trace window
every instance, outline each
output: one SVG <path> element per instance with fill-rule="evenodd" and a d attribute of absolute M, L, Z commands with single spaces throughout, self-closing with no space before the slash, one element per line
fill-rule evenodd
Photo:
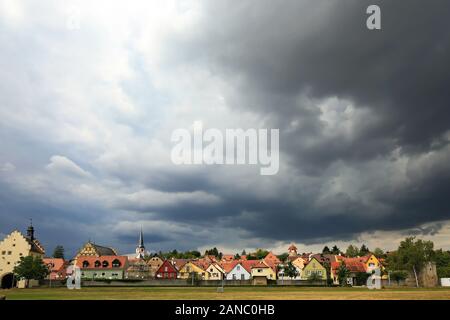
<path fill-rule="evenodd" d="M 102 264 L 103 268 L 107 268 L 109 266 L 109 262 L 105 260 L 105 262 L 104 260 Z"/>
<path fill-rule="evenodd" d="M 82 264 L 83 268 L 88 268 L 89 266 L 89 262 L 85 260 L 85 262 L 84 260 Z"/>
<path fill-rule="evenodd" d="M 8 251 L 8 253 L 6 254 L 11 255 L 12 253 L 12 251 Z"/>
<path fill-rule="evenodd" d="M 5 255 L 6 253 L 6 251 L 2 251 L 2 255 Z"/>
<path fill-rule="evenodd" d="M 102 265 L 101 264 L 99 260 L 96 260 L 94 264 L 95 267 L 98 268 Z"/>
<path fill-rule="evenodd" d="M 243 274 L 241 274 L 241 280 L 245 280 L 245 275 Z"/>
<path fill-rule="evenodd" d="M 232 276 L 233 280 L 236 280 L 236 275 L 234 273 Z"/>
<path fill-rule="evenodd" d="M 167 272 L 168 272 L 168 268 L 169 267 L 165 266 L 164 271 Z"/>
<path fill-rule="evenodd" d="M 117 268 L 121 266 L 121 264 L 119 260 L 117 259 L 116 259 L 112 261 L 112 266 L 113 268 Z"/>
<path fill-rule="evenodd" d="M 240 266 L 238 264 L 237 269 L 239 272 L 240 270 Z"/>

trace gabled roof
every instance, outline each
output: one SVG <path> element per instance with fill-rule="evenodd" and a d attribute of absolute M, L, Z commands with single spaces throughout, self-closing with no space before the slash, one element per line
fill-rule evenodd
<path fill-rule="evenodd" d="M 238 260 L 234 260 L 227 262 L 223 262 L 220 264 L 225 272 L 225 273 L 229 273 L 239 262 Z"/>
<path fill-rule="evenodd" d="M 333 262 L 337 260 L 337 255 L 329 254 L 314 254 L 309 258 L 314 258 L 321 263 L 329 263 Z"/>
<path fill-rule="evenodd" d="M 112 248 L 99 245 L 91 243 L 91 244 L 95 249 L 100 256 L 113 256 L 117 255 L 116 251 L 113 249 Z"/>
<path fill-rule="evenodd" d="M 172 258 L 171 260 L 170 258 L 170 263 L 178 270 L 179 270 L 190 260 L 186 259 L 176 259 Z"/>
<path fill-rule="evenodd" d="M 269 263 L 277 265 L 281 263 L 281 262 L 276 255 L 275 255 L 271 252 L 269 252 L 264 259 L 267 263 Z"/>
<path fill-rule="evenodd" d="M 61 258 L 44 258 L 43 261 L 45 265 L 49 266 L 51 272 L 57 272 L 65 268 L 68 264 L 68 262 Z"/>
<path fill-rule="evenodd" d="M 122 269 L 126 267 L 128 263 L 128 258 L 125 256 L 110 255 L 112 256 L 103 256 L 99 257 L 91 256 L 80 256 L 76 261 L 76 265 L 81 268 L 84 269 Z M 120 264 L 121 265 L 118 267 L 113 267 L 113 262 L 117 260 Z M 89 263 L 89 267 L 83 268 L 83 265 L 85 261 Z M 95 267 L 96 260 L 97 261 L 99 261 L 101 265 L 99 267 Z M 107 267 L 103 267 L 103 262 L 107 262 Z"/>
<path fill-rule="evenodd" d="M 350 258 L 351 259 L 353 260 L 348 261 L 331 262 L 331 268 L 334 273 L 339 267 L 342 263 L 345 263 L 346 268 L 351 272 L 356 273 L 366 273 L 367 271 L 367 267 L 364 262 Z"/>
<path fill-rule="evenodd" d="M 178 271 L 176 267 L 168 260 L 164 260 L 162 265 L 160 266 L 156 272 L 157 273 L 163 273 L 167 271 L 164 271 L 166 266 L 168 269 L 168 271 L 166 272 L 173 273 L 178 273 Z"/>
<path fill-rule="evenodd" d="M 25 236 L 26 241 L 30 244 L 31 247 L 31 251 L 37 253 L 41 254 L 45 254 L 45 250 L 44 248 L 37 239 L 31 240 L 30 238 L 26 237 Z"/>

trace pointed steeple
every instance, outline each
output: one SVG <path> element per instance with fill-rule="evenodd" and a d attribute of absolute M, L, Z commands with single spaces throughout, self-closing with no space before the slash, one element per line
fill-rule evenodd
<path fill-rule="evenodd" d="M 141 259 L 143 259 L 145 255 L 145 250 L 143 234 L 142 227 L 141 228 L 139 236 L 139 239 L 138 246 L 136 249 L 136 258 Z"/>
<path fill-rule="evenodd" d="M 143 234 L 142 227 L 141 227 L 139 239 L 139 246 L 140 248 L 144 248 L 144 243 Z"/>

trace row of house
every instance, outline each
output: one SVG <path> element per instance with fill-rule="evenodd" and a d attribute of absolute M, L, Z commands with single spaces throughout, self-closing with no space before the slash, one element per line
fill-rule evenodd
<path fill-rule="evenodd" d="M 363 257 L 349 258 L 340 255 L 322 254 L 298 254 L 295 245 L 291 245 L 288 249 L 288 255 L 285 261 L 281 261 L 276 255 L 270 252 L 261 260 L 248 260 L 246 255 L 236 258 L 232 255 L 225 254 L 220 258 L 209 255 L 196 259 L 164 259 L 156 255 L 150 255 L 145 249 L 142 229 L 139 236 L 139 241 L 135 253 L 126 255 L 119 255 L 115 249 L 88 241 L 78 252 L 73 260 L 69 261 L 55 258 L 44 258 L 45 252 L 44 248 L 34 236 L 34 229 L 31 225 L 27 231 L 27 236 L 23 236 L 18 230 L 13 232 L 0 242 L 0 275 L 3 287 L 12 286 L 11 279 L 13 266 L 17 264 L 21 256 L 36 255 L 41 257 L 50 270 L 49 280 L 63 280 L 67 278 L 66 270 L 70 264 L 80 268 L 82 278 L 91 280 L 106 279 L 152 279 L 167 280 L 174 279 L 219 280 L 236 281 L 251 280 L 265 282 L 269 280 L 329 280 L 336 284 L 339 283 L 338 272 L 340 265 L 345 264 L 350 273 L 348 283 L 357 284 L 358 274 L 369 272 L 376 268 L 382 268 L 381 262 L 372 254 Z M 287 272 L 287 268 L 295 268 L 295 273 Z"/>
<path fill-rule="evenodd" d="M 105 247 L 89 242 L 80 250 L 75 259 L 75 265 L 81 269 L 83 279 L 154 279 L 167 280 L 172 279 L 223 280 L 236 281 L 261 279 L 261 281 L 274 280 L 313 280 L 325 281 L 329 280 L 336 284 L 339 284 L 338 271 L 340 265 L 345 264 L 350 273 L 348 283 L 357 285 L 358 274 L 367 273 L 377 268 L 383 268 L 381 262 L 372 254 L 363 257 L 349 258 L 341 255 L 323 254 L 298 254 L 295 245 L 291 245 L 288 249 L 288 258 L 283 262 L 274 254 L 270 252 L 261 260 L 248 260 L 246 255 L 236 258 L 232 255 L 223 255 L 221 259 L 210 255 L 196 259 L 169 259 L 165 260 L 155 255 L 149 259 L 145 259 L 145 248 L 141 231 L 139 244 L 134 255 L 118 256 L 114 249 Z M 294 274 L 285 271 L 288 267 L 296 269 Z"/>

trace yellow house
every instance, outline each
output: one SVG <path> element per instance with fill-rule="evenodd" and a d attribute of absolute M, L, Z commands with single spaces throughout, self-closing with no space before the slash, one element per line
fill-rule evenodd
<path fill-rule="evenodd" d="M 303 280 L 309 280 L 310 278 L 313 274 L 317 274 L 322 280 L 327 280 L 327 274 L 326 269 L 316 258 L 312 258 L 307 265 L 303 268 L 302 279 Z"/>
<path fill-rule="evenodd" d="M 210 276 L 209 272 L 200 267 L 191 261 L 188 261 L 179 271 L 179 278 L 183 279 L 187 279 L 192 275 L 190 274 L 195 273 L 198 279 L 204 280 L 208 280 Z"/>
<path fill-rule="evenodd" d="M 31 256 L 37 256 L 43 258 L 45 253 L 44 248 L 37 239 L 34 238 L 34 229 L 31 224 L 27 231 L 27 236 L 25 236 L 20 232 L 16 230 L 7 235 L 6 238 L 0 241 L 0 278 L 1 288 L 9 288 L 13 287 L 17 279 L 14 279 L 13 270 L 22 257 Z"/>
<path fill-rule="evenodd" d="M 298 256 L 298 257 L 293 258 L 292 260 L 290 259 L 292 264 L 297 268 L 301 270 L 305 269 L 304 268 L 305 263 L 304 259 Z"/>
<path fill-rule="evenodd" d="M 223 269 L 219 264 L 215 263 L 211 263 L 206 269 L 209 274 L 209 276 L 208 280 L 222 280 L 224 273 L 225 273 Z"/>
<path fill-rule="evenodd" d="M 383 267 L 379 261 L 376 257 L 375 255 L 371 254 L 367 256 L 366 255 L 366 260 L 363 262 L 366 264 L 367 268 L 367 270 L 369 270 L 377 268 L 383 269 Z"/>
<path fill-rule="evenodd" d="M 269 280 L 276 280 L 276 275 L 275 270 L 271 267 L 264 261 L 263 260 L 253 264 L 251 267 L 251 274 L 252 278 L 257 277 L 265 277 Z"/>

